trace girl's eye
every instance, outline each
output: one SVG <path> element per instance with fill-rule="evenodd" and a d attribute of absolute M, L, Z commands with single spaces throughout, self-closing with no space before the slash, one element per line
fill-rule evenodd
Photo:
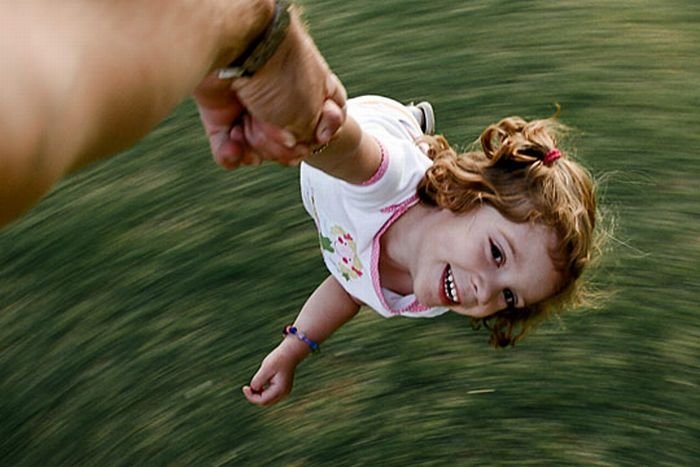
<path fill-rule="evenodd" d="M 514 293 L 509 289 L 504 289 L 503 292 L 504 297 L 506 306 L 508 309 L 512 309 L 516 307 L 516 299 Z"/>
<path fill-rule="evenodd" d="M 502 265 L 505 259 L 503 254 L 499 247 L 494 243 L 490 240 L 490 247 L 492 256 L 498 266 Z"/>

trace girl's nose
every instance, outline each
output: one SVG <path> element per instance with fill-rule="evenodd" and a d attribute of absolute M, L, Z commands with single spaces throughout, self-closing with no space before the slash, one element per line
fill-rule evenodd
<path fill-rule="evenodd" d="M 488 276 L 482 276 L 480 281 L 477 282 L 477 299 L 480 306 L 485 306 L 490 304 L 494 299 L 499 289 L 499 288 L 494 277 Z"/>

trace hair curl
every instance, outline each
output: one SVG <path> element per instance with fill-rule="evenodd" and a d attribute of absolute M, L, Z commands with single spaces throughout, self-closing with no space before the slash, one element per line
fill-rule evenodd
<path fill-rule="evenodd" d="M 486 327 L 490 332 L 490 343 L 498 348 L 513 345 L 522 338 L 537 324 L 566 307 L 580 305 L 586 302 L 586 292 L 578 279 L 591 260 L 596 246 L 596 188 L 590 173 L 558 147 L 558 139 L 565 127 L 552 118 L 528 122 L 518 117 L 508 117 L 486 128 L 479 138 L 480 149 L 457 155 L 443 136 L 425 137 L 433 163 L 418 186 L 418 195 L 423 203 L 451 210 L 456 213 L 466 213 L 483 203 L 491 205 L 510 221 L 518 223 L 531 222 L 543 224 L 553 229 L 557 235 L 557 243 L 550 255 L 562 278 L 560 285 L 554 296 L 524 308 L 502 310 L 486 318 L 472 319 L 473 328 Z M 547 153 L 555 149 L 561 150 L 561 157 L 553 162 L 544 163 Z"/>

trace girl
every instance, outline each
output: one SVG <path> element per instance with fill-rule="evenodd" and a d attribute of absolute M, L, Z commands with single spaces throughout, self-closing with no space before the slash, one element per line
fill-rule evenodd
<path fill-rule="evenodd" d="M 383 316 L 432 317 L 451 311 L 467 316 L 490 330 L 492 346 L 514 345 L 533 325 L 566 304 L 577 303 L 582 295 L 577 281 L 591 257 L 596 210 L 594 186 L 589 173 L 557 148 L 557 123 L 551 119 L 528 122 L 513 116 L 488 127 L 480 137 L 481 150 L 458 155 L 441 136 L 424 135 L 418 120 L 432 134 L 432 110 L 427 102 L 411 109 L 387 98 L 368 96 L 348 101 L 348 119 L 330 144 L 316 149 L 301 166 L 301 187 L 304 206 L 315 222 L 325 263 L 331 274 L 307 300 L 293 325 L 285 328 L 285 338 L 263 361 L 261 367 L 243 391 L 250 403 L 269 406 L 284 397 L 291 389 L 295 367 L 324 340 L 356 314 L 361 305 L 367 305 Z"/>

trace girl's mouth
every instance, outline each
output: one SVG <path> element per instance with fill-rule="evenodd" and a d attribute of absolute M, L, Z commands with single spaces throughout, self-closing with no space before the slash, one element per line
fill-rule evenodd
<path fill-rule="evenodd" d="M 459 298 L 450 265 L 448 264 L 445 269 L 443 276 L 443 285 L 442 289 L 444 297 L 446 298 L 449 304 L 455 305 L 460 303 Z"/>

